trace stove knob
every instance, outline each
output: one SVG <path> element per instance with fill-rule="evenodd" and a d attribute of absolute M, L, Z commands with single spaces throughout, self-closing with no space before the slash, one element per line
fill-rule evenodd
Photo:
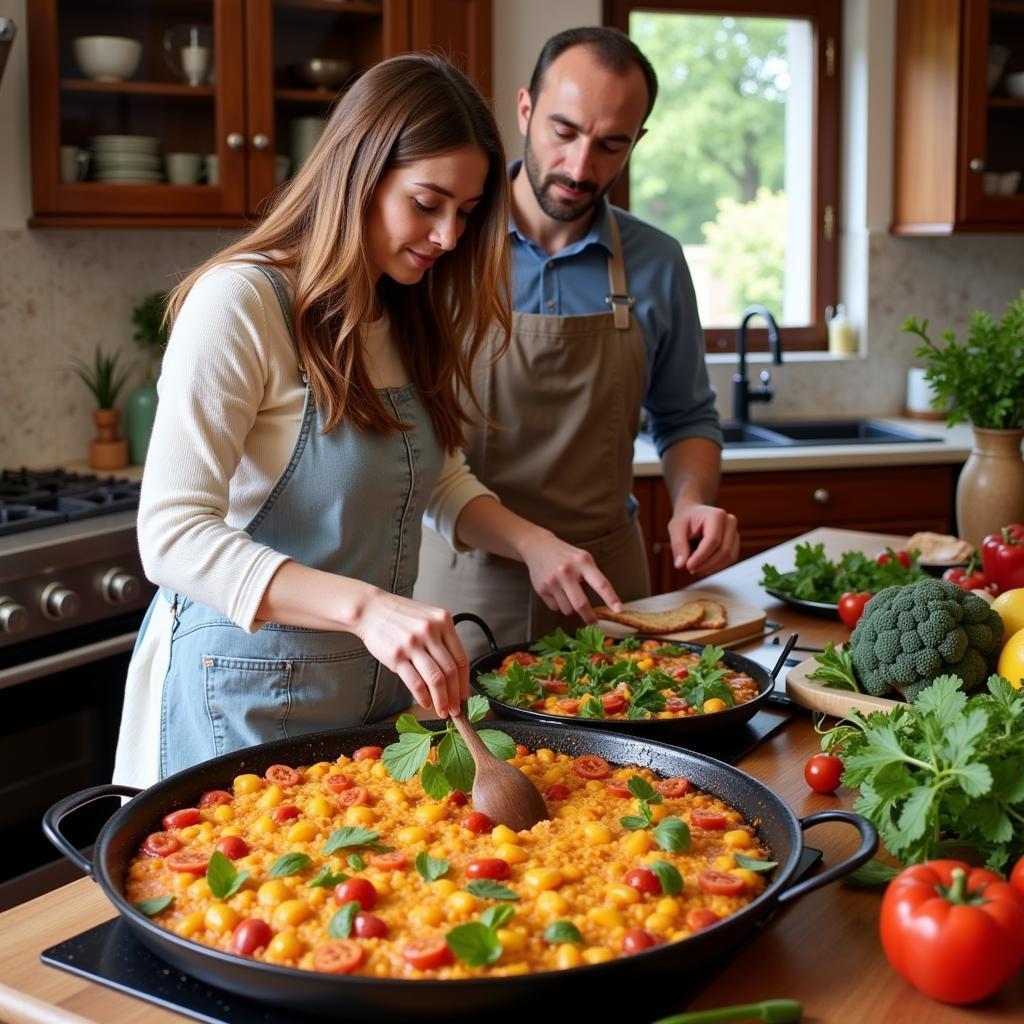
<path fill-rule="evenodd" d="M 102 578 L 102 590 L 104 599 L 110 604 L 119 604 L 135 601 L 140 595 L 140 583 L 137 577 L 119 568 L 112 568 Z"/>
<path fill-rule="evenodd" d="M 28 614 L 26 609 L 10 598 L 0 596 L 0 634 L 17 634 L 25 631 L 28 625 Z"/>
<path fill-rule="evenodd" d="M 46 617 L 55 620 L 69 619 L 77 615 L 80 609 L 80 600 L 76 593 L 59 582 L 53 582 L 44 589 L 41 600 L 41 608 Z"/>

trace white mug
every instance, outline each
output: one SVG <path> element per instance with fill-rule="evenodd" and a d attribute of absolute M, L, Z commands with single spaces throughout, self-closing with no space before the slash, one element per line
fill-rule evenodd
<path fill-rule="evenodd" d="M 169 182 L 178 185 L 191 185 L 196 184 L 199 178 L 203 158 L 197 153 L 177 152 L 165 154 L 165 165 Z"/>
<path fill-rule="evenodd" d="M 935 394 L 932 385 L 925 377 L 926 369 L 919 367 L 909 367 L 907 374 L 907 381 L 905 401 L 905 408 L 907 412 L 921 414 L 930 414 L 941 417 L 941 412 L 934 409 L 932 405 Z"/>
<path fill-rule="evenodd" d="M 190 86 L 197 87 L 204 84 L 209 67 L 210 52 L 208 47 L 197 45 L 187 45 L 180 48 L 181 64 L 186 80 Z"/>
<path fill-rule="evenodd" d="M 79 147 L 63 144 L 60 148 L 60 177 L 62 182 L 67 183 L 83 180 L 86 176 L 90 159 L 90 155 L 88 151 Z"/>
<path fill-rule="evenodd" d="M 322 133 L 326 123 L 324 118 L 312 116 L 293 119 L 291 123 L 291 151 L 294 169 L 298 169 L 314 148 Z"/>
<path fill-rule="evenodd" d="M 215 154 L 207 154 L 204 159 L 204 171 L 206 183 L 211 186 L 219 186 L 219 173 L 218 156 Z"/>

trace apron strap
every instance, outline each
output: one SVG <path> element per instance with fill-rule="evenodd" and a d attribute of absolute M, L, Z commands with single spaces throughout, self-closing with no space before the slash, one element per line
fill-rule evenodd
<path fill-rule="evenodd" d="M 620 233 L 616 218 L 609 204 L 607 211 L 613 244 L 613 251 L 608 258 L 609 285 L 611 293 L 604 300 L 612 306 L 614 326 L 619 330 L 628 330 L 630 325 L 630 310 L 635 304 L 636 299 L 628 294 L 625 265 L 623 257 Z"/>
<path fill-rule="evenodd" d="M 258 263 L 251 264 L 267 277 L 275 290 L 293 346 L 297 349 L 292 314 L 291 299 L 277 271 L 271 267 Z M 308 385 L 308 379 L 305 368 L 300 360 L 296 364 L 304 383 Z"/>

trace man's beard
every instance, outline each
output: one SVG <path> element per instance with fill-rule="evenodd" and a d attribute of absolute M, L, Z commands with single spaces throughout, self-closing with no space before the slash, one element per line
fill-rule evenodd
<path fill-rule="evenodd" d="M 564 175 L 552 174 L 543 177 L 539 164 L 530 144 L 530 135 L 528 127 L 524 151 L 524 165 L 528 179 L 538 204 L 545 213 L 553 219 L 564 222 L 571 222 L 590 214 L 596 205 L 614 184 L 615 179 L 608 183 L 604 189 L 599 189 L 597 183 L 592 181 L 576 181 Z M 589 194 L 575 200 L 553 196 L 549 190 L 552 184 L 557 184 Z"/>

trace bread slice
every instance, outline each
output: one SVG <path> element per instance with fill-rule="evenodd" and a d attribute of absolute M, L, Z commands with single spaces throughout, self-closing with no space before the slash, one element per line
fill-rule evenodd
<path fill-rule="evenodd" d="M 725 606 L 718 602 L 713 600 L 701 599 L 700 603 L 704 606 L 704 614 L 699 624 L 700 628 L 707 629 L 720 629 L 725 627 L 727 623 L 727 612 Z"/>
<path fill-rule="evenodd" d="M 967 561 L 974 552 L 974 548 L 968 541 L 949 535 L 940 534 L 928 531 L 923 531 L 914 534 L 909 538 L 905 546 L 906 550 L 919 550 L 919 561 L 926 563 L 939 563 Z"/>
<path fill-rule="evenodd" d="M 702 601 L 689 601 L 675 608 L 659 611 L 644 612 L 625 609 L 619 614 L 604 606 L 598 606 L 594 609 L 599 618 L 618 623 L 643 631 L 656 634 L 689 630 L 698 627 L 702 622 L 706 613 L 706 603 Z"/>

